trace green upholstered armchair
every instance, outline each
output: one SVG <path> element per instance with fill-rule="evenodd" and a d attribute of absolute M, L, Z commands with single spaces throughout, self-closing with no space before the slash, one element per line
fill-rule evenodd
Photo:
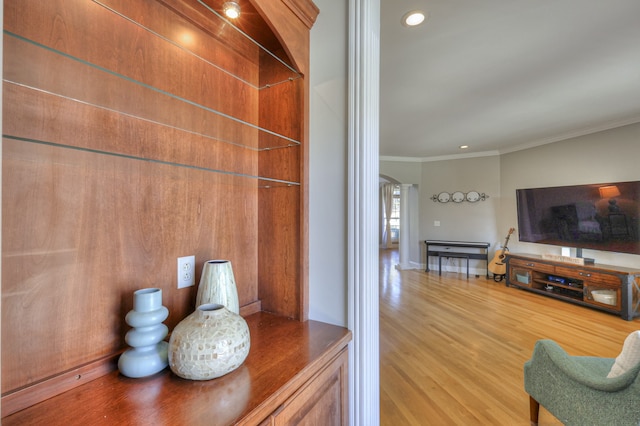
<path fill-rule="evenodd" d="M 553 340 L 539 340 L 534 347 L 532 358 L 524 364 L 524 388 L 530 396 L 530 419 L 532 424 L 537 424 L 540 404 L 566 425 L 577 425 L 581 426 L 594 425 L 612 426 L 617 425 L 640 425 L 640 364 L 633 360 L 633 364 L 623 372 L 619 369 L 617 377 L 607 377 L 615 363 L 619 365 L 619 360 L 622 355 L 617 358 L 602 358 L 579 356 L 570 356 Z M 628 338 L 623 349 L 623 354 L 627 347 Z"/>

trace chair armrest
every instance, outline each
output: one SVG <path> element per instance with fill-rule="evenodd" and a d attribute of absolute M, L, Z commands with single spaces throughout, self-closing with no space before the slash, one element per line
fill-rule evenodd
<path fill-rule="evenodd" d="M 535 345 L 532 357 L 530 361 L 534 363 L 541 362 L 540 367 L 544 368 L 543 363 L 550 361 L 569 378 L 585 386 L 602 391 L 609 392 L 616 392 L 625 389 L 637 378 L 640 371 L 640 365 L 620 376 L 613 378 L 607 378 L 606 376 L 614 361 L 614 358 L 599 358 L 591 357 L 571 356 L 554 341 L 550 340 L 539 340 Z"/>

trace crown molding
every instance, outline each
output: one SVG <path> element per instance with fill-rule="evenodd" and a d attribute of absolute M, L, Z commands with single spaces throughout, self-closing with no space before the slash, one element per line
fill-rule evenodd
<path fill-rule="evenodd" d="M 487 151 L 481 152 L 460 154 L 439 156 L 429 157 L 405 157 L 383 156 L 380 157 L 380 161 L 410 162 L 416 162 L 420 163 L 440 161 L 482 157 L 497 156 L 501 154 L 499 151 L 496 150 L 492 151 Z"/>
<path fill-rule="evenodd" d="M 640 123 L 640 117 L 635 116 L 625 120 L 621 120 L 587 128 L 565 133 L 551 137 L 544 138 L 498 150 L 485 151 L 481 152 L 448 155 L 428 157 L 411 157 L 389 156 L 380 156 L 380 161 L 409 162 L 416 162 L 420 163 L 481 157 L 498 156 L 549 144 L 569 140 L 575 138 L 630 125 Z"/>
<path fill-rule="evenodd" d="M 310 30 L 314 24 L 319 13 L 319 9 L 312 1 L 308 0 L 282 0 L 282 1 Z"/>

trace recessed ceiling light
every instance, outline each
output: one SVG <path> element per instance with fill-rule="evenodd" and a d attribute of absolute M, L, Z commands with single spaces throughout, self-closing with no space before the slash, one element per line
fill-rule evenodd
<path fill-rule="evenodd" d="M 424 12 L 417 10 L 411 11 L 405 14 L 402 19 L 402 23 L 406 26 L 413 27 L 411 26 L 416 26 L 424 22 L 426 18 L 426 16 Z"/>
<path fill-rule="evenodd" d="M 461 149 L 467 149 L 470 147 L 467 145 L 462 145 L 458 147 Z"/>
<path fill-rule="evenodd" d="M 240 8 L 239 4 L 235 1 L 228 1 L 223 4 L 223 11 L 226 16 L 231 19 L 235 19 L 239 17 L 241 12 L 240 13 Z"/>

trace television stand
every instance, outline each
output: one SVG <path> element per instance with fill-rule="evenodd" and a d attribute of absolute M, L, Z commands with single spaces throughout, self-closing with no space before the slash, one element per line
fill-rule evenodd
<path fill-rule="evenodd" d="M 585 265 L 577 265 L 544 259 L 537 255 L 523 254 L 516 254 L 508 252 L 506 256 L 506 286 L 519 288 L 545 296 L 619 315 L 624 319 L 629 321 L 640 316 L 640 269 L 635 269 L 603 264 Z"/>

